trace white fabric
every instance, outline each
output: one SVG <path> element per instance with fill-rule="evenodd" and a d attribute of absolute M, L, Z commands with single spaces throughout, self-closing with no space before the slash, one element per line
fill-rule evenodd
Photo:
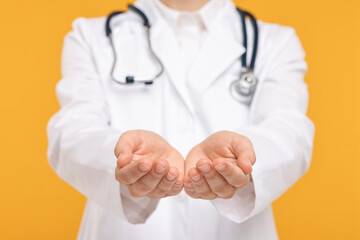
<path fill-rule="evenodd" d="M 152 24 L 151 39 L 154 50 L 165 65 L 165 74 L 151 86 L 124 86 L 115 84 L 110 78 L 111 67 L 114 60 L 109 42 L 104 33 L 105 18 L 77 19 L 73 25 L 73 30 L 65 39 L 62 61 L 62 78 L 56 89 L 61 108 L 50 120 L 47 127 L 49 141 L 48 154 L 50 164 L 60 177 L 84 194 L 88 199 L 78 239 L 147 239 L 151 240 L 172 239 L 244 239 L 249 240 L 278 239 L 271 211 L 271 203 L 295 183 L 308 169 L 311 157 L 314 126 L 306 116 L 308 100 L 307 87 L 303 80 L 306 69 L 303 50 L 294 30 L 288 27 L 259 22 L 260 37 L 258 58 L 255 73 L 260 81 L 251 106 L 238 103 L 229 93 L 229 85 L 239 76 L 241 65 L 239 59 L 245 51 L 242 42 L 240 19 L 231 0 L 223 0 L 223 5 L 209 26 L 201 47 L 187 72 L 186 67 L 178 62 L 183 53 L 177 41 L 176 35 L 152 0 L 137 0 L 136 5 L 144 11 Z M 238 191 L 231 200 L 196 200 L 189 197 L 183 192 L 177 196 L 158 200 L 131 197 L 126 188 L 115 180 L 114 173 L 116 162 L 113 152 L 116 143 L 121 133 L 133 129 L 151 130 L 161 135 L 185 157 L 191 148 L 211 134 L 219 130 L 230 130 L 248 136 L 253 143 L 257 157 L 253 172 L 253 183 Z M 113 22 L 113 35 L 118 55 L 115 76 L 123 80 L 125 75 L 152 76 L 158 71 L 158 67 L 148 52 L 144 29 L 138 16 L 129 12 L 116 17 Z M 249 29 L 249 43 L 252 43 L 253 34 Z"/>
<path fill-rule="evenodd" d="M 215 18 L 217 14 L 224 6 L 224 1 L 220 0 L 211 0 L 204 5 L 199 11 L 193 12 L 183 12 L 172 9 L 168 7 L 159 0 L 154 0 L 157 7 L 162 16 L 175 33 L 177 41 L 183 54 L 182 63 L 185 69 L 185 73 L 189 73 L 191 66 L 193 62 L 196 58 L 204 40 L 206 38 L 207 32 L 212 22 Z"/>

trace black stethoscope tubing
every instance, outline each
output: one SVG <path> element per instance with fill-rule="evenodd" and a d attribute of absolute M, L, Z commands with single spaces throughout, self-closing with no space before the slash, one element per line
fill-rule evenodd
<path fill-rule="evenodd" d="M 242 71 L 238 82 L 234 81 L 231 87 L 232 95 L 236 95 L 237 100 L 247 102 L 251 101 L 253 95 L 257 84 L 257 80 L 253 73 L 254 71 L 258 48 L 259 31 L 256 19 L 252 14 L 246 11 L 236 8 L 236 9 L 240 16 L 243 36 L 243 45 L 246 50 L 241 58 Z M 139 16 L 140 16 L 147 33 L 147 38 L 149 50 L 153 57 L 158 63 L 160 67 L 160 71 L 152 78 L 140 78 L 132 76 L 126 76 L 124 81 L 120 81 L 115 78 L 113 73 L 115 68 L 117 57 L 116 51 L 112 36 L 111 20 L 116 16 L 123 13 L 123 11 L 117 11 L 113 12 L 107 17 L 105 27 L 106 35 L 109 39 L 114 53 L 114 61 L 111 73 L 111 77 L 116 83 L 128 85 L 129 84 L 140 83 L 148 85 L 152 84 L 154 80 L 158 78 L 164 71 L 164 67 L 161 61 L 153 51 L 151 46 L 150 35 L 150 30 L 151 26 L 149 21 L 145 14 L 138 8 L 130 4 L 129 3 L 128 8 Z M 246 17 L 249 17 L 253 28 L 254 36 L 253 48 L 250 63 L 248 66 L 247 61 L 248 39 L 246 23 Z M 242 96 L 246 96 L 246 100 L 242 100 Z"/>
<path fill-rule="evenodd" d="M 252 55 L 251 59 L 250 64 L 251 65 L 247 66 L 247 50 L 242 56 L 242 67 L 245 68 L 251 69 L 253 71 L 255 68 L 255 63 L 257 55 L 258 43 L 258 33 L 259 33 L 256 19 L 253 15 L 246 11 L 237 8 L 238 13 L 240 14 L 241 20 L 242 29 L 243 37 L 243 45 L 246 50 L 248 49 L 247 44 L 248 46 L 247 39 L 248 41 L 246 22 L 244 18 L 249 17 L 254 30 L 254 38 Z"/>

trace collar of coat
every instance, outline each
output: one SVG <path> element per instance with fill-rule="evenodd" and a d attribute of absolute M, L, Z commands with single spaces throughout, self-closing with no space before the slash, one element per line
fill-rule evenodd
<path fill-rule="evenodd" d="M 246 51 L 243 45 L 240 18 L 235 6 L 231 0 L 224 0 L 224 5 L 216 17 L 208 27 L 208 33 L 188 75 L 186 77 L 182 66 L 177 62 L 181 53 L 174 32 L 164 19 L 152 0 L 137 0 L 134 5 L 142 10 L 148 18 L 151 25 L 151 42 L 154 51 L 164 64 L 165 71 L 180 96 L 192 114 L 195 114 L 195 101 L 190 96 L 199 96 L 205 92 L 211 85 L 215 81 L 236 61 L 241 64 L 240 59 L 241 55 Z"/>
<path fill-rule="evenodd" d="M 209 0 L 202 8 L 195 12 L 178 11 L 170 8 L 163 3 L 159 0 L 152 0 L 166 22 L 171 26 L 174 31 L 176 31 L 181 17 L 182 15 L 187 14 L 191 15 L 199 19 L 200 24 L 204 27 L 205 30 L 209 29 L 209 28 L 219 11 L 227 2 L 223 0 Z"/>

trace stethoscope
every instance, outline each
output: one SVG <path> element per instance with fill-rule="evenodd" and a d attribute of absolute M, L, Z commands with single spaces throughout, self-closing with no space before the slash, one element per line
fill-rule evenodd
<path fill-rule="evenodd" d="M 256 20 L 254 16 L 248 12 L 237 8 L 237 12 L 240 14 L 243 37 L 243 47 L 247 50 L 247 43 L 248 38 L 245 18 L 249 16 L 254 32 L 254 36 L 253 49 L 250 64 L 247 66 L 247 51 L 241 57 L 241 65 L 242 67 L 240 77 L 230 84 L 230 93 L 235 99 L 243 103 L 250 104 L 256 89 L 258 81 L 254 73 L 255 63 L 257 54 L 258 42 L 258 28 Z M 112 34 L 112 30 L 110 25 L 112 18 L 124 12 L 121 11 L 115 11 L 108 16 L 105 27 L 106 29 L 106 36 L 108 37 L 114 55 L 114 59 L 111 71 L 111 78 L 115 83 L 125 85 L 141 84 L 150 85 L 164 73 L 164 66 L 160 59 L 154 52 L 151 45 L 150 36 L 150 30 L 151 26 L 147 17 L 142 11 L 129 3 L 128 8 L 139 16 L 143 21 L 143 25 L 145 29 L 148 48 L 152 57 L 157 63 L 159 65 L 160 69 L 156 75 L 152 77 L 126 76 L 124 81 L 119 80 L 114 76 L 114 72 L 117 60 L 117 55 Z"/>

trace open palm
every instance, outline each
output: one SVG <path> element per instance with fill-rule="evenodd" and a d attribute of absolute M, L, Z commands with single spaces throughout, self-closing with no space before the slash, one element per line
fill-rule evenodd
<path fill-rule="evenodd" d="M 159 198 L 178 194 L 182 189 L 183 184 L 184 166 L 184 160 L 180 153 L 175 149 L 165 140 L 157 134 L 149 131 L 137 130 L 125 132 L 120 138 L 115 149 L 115 154 L 117 158 L 116 178 L 119 182 L 127 185 L 130 192 L 134 197 L 140 197 L 147 196 L 151 198 Z"/>
<path fill-rule="evenodd" d="M 211 199 L 218 198 L 231 198 L 237 189 L 246 185 L 250 180 L 250 174 L 252 170 L 252 166 L 255 162 L 255 155 L 252 144 L 249 139 L 237 133 L 225 131 L 220 131 L 210 136 L 202 142 L 194 147 L 189 153 L 186 159 L 185 189 L 188 194 L 195 198 Z"/>

